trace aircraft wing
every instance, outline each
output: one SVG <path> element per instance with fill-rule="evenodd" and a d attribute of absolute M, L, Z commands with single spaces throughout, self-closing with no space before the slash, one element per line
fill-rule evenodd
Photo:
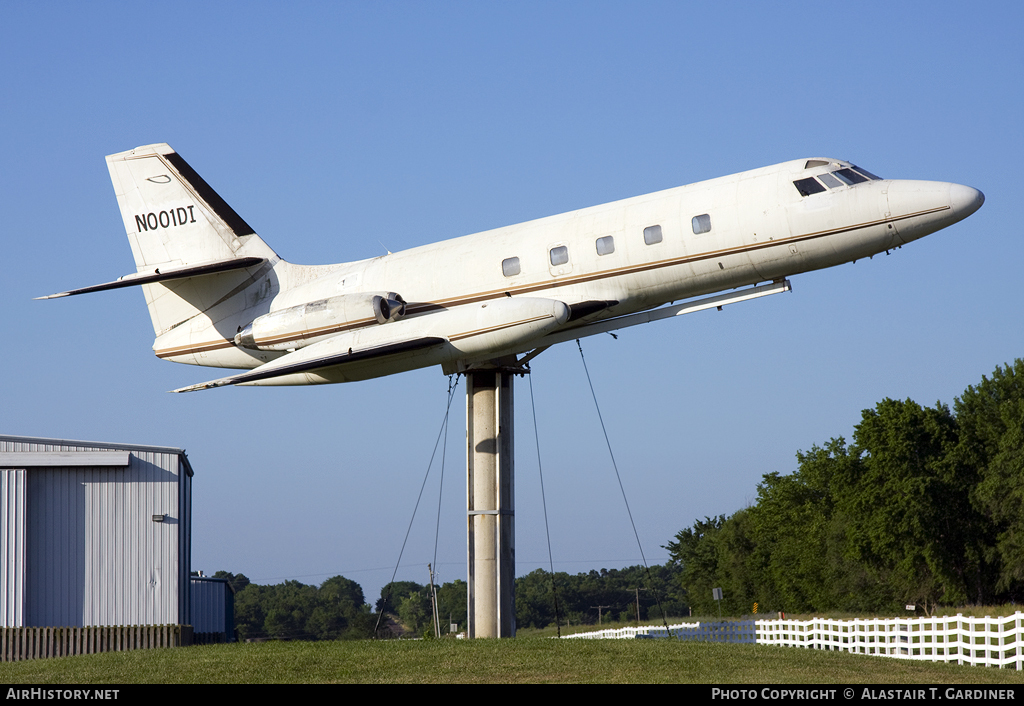
<path fill-rule="evenodd" d="M 312 373 L 343 365 L 426 349 L 446 343 L 446 339 L 441 337 L 421 337 L 408 340 L 367 347 L 357 350 L 350 348 L 340 352 L 327 352 L 325 344 L 335 344 L 333 340 L 325 341 L 321 344 L 298 350 L 244 373 L 177 389 L 171 392 L 188 392 L 225 386 L 249 383 L 301 373 Z"/>
<path fill-rule="evenodd" d="M 342 332 L 300 348 L 247 372 L 174 390 L 180 392 L 209 389 L 226 385 L 292 385 L 317 384 L 365 379 L 457 360 L 467 361 L 486 360 L 528 349 L 529 343 L 562 326 L 570 317 L 570 307 L 560 301 L 544 298 L 510 297 L 447 308 L 394 322 L 368 326 Z"/>
<path fill-rule="evenodd" d="M 791 284 L 788 278 L 774 282 L 745 288 L 723 294 L 692 300 L 683 303 L 583 324 L 576 327 L 550 333 L 538 340 L 538 346 L 548 347 L 555 344 L 579 338 L 613 331 L 640 324 L 713 308 L 720 309 L 726 305 L 754 299 L 773 294 L 791 291 Z M 599 304 L 612 304 L 616 302 L 584 302 L 579 305 L 581 314 L 576 318 L 583 318 L 585 314 L 603 310 Z"/>

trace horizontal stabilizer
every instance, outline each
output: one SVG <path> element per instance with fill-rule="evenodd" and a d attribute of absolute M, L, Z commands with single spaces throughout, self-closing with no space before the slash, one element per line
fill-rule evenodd
<path fill-rule="evenodd" d="M 182 279 L 257 266 L 267 261 L 264 257 L 244 257 L 236 259 L 181 267 L 169 267 L 157 268 L 152 272 L 142 272 L 124 276 L 115 281 L 40 297 L 35 299 L 50 299 L 121 288 L 177 279 Z"/>
<path fill-rule="evenodd" d="M 250 383 L 293 374 L 314 372 L 341 365 L 434 347 L 445 343 L 446 339 L 439 337 L 425 337 L 415 339 L 343 352 L 310 358 L 306 355 L 312 347 L 300 350 L 258 367 L 249 372 L 173 390 L 173 392 L 187 392 L 239 384 Z"/>

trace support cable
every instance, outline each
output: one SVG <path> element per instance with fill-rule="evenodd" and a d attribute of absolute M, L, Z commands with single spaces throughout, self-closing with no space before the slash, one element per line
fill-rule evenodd
<path fill-rule="evenodd" d="M 393 588 L 394 580 L 400 565 L 401 559 L 408 540 L 411 529 L 435 456 L 442 437 L 442 433 L 446 430 L 452 401 L 458 382 L 453 386 L 449 379 L 449 388 L 447 404 L 443 422 L 438 434 L 412 514 L 399 554 L 391 580 L 388 585 L 388 592 L 385 598 L 382 608 L 390 599 Z M 375 627 L 374 633 L 375 637 L 383 615 L 383 610 L 380 611 Z"/>
<path fill-rule="evenodd" d="M 579 339 L 576 339 L 584 369 L 590 388 L 611 460 L 627 512 L 642 559 L 650 585 L 662 615 L 667 634 L 670 634 L 664 609 L 662 606 L 658 592 L 655 588 L 653 580 L 632 515 L 624 488 L 600 409 L 596 395 Z"/>
<path fill-rule="evenodd" d="M 540 484 L 543 510 L 548 552 L 556 621 L 556 626 L 557 636 L 561 638 L 560 629 L 560 621 L 559 610 L 553 565 L 553 557 L 552 553 L 550 535 L 542 471 L 541 456 L 539 444 L 539 433 L 536 415 L 532 382 L 532 370 L 529 377 L 530 383 L 531 405 L 533 416 L 533 423 L 535 435 L 535 444 L 537 452 L 538 470 L 540 478 Z"/>
<path fill-rule="evenodd" d="M 446 412 L 443 428 L 442 458 L 441 459 L 437 517 L 435 529 L 435 537 L 433 557 L 433 566 L 437 568 L 437 550 L 439 539 L 439 529 L 441 514 L 443 487 L 443 482 L 447 444 L 447 437 L 449 416 Z M 450 406 L 456 388 L 458 384 L 458 375 L 453 376 L 449 375 L 448 405 Z"/>

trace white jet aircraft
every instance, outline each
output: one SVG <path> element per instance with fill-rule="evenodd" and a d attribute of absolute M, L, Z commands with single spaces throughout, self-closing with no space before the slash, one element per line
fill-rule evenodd
<path fill-rule="evenodd" d="M 980 208 L 985 198 L 977 189 L 953 183 L 882 179 L 848 162 L 832 159 L 802 159 L 427 245 L 358 262 L 316 266 L 295 265 L 281 259 L 227 203 L 168 144 L 154 144 L 105 158 L 138 270 L 115 281 L 43 297 L 53 298 L 141 284 L 156 334 L 154 350 L 158 358 L 195 365 L 250 369 L 243 373 L 175 390 L 181 392 L 230 385 L 301 385 L 357 381 L 439 364 L 449 375 L 500 359 L 519 365 L 554 343 L 788 290 L 787 276 L 842 264 L 895 248 L 962 220 Z"/>

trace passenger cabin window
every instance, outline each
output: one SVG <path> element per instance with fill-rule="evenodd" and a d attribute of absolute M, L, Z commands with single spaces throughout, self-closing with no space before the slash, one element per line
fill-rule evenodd
<path fill-rule="evenodd" d="M 552 266 L 556 266 L 566 264 L 568 261 L 568 251 L 566 246 L 559 246 L 551 249 L 549 252 L 550 262 Z"/>
<path fill-rule="evenodd" d="M 818 181 L 813 178 L 807 178 L 792 182 L 802 196 L 808 196 L 817 193 L 824 192 L 826 189 Z"/>
<path fill-rule="evenodd" d="M 692 229 L 695 234 L 701 234 L 709 232 L 711 229 L 711 222 L 709 214 L 702 214 L 692 218 Z"/>
<path fill-rule="evenodd" d="M 662 229 L 660 225 L 654 225 L 644 229 L 644 242 L 648 245 L 656 244 L 663 240 Z"/>
<path fill-rule="evenodd" d="M 502 271 L 505 277 L 511 277 L 520 274 L 520 261 L 518 257 L 513 257 L 502 260 Z"/>
<path fill-rule="evenodd" d="M 613 253 L 615 249 L 613 236 L 607 236 L 596 239 L 596 251 L 599 256 L 607 255 Z"/>

